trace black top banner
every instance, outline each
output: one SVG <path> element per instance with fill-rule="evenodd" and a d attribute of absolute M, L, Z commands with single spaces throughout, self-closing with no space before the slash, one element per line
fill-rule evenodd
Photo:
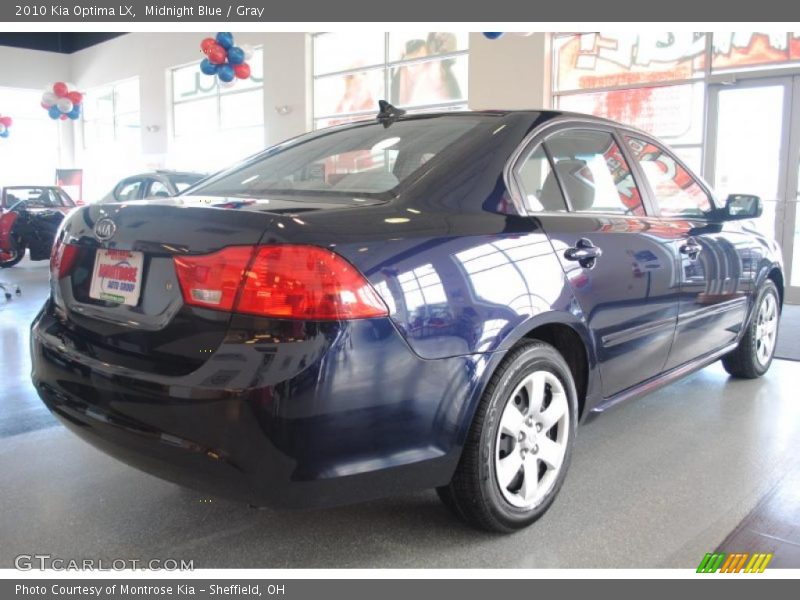
<path fill-rule="evenodd" d="M 548 0 L 488 0 L 484 2 L 449 0 L 399 0 L 391 1 L 369 0 L 297 0 L 290 2 L 275 0 L 186 0 L 171 2 L 156 2 L 145 0 L 3 0 L 0 4 L 0 21 L 12 23 L 61 22 L 288 22 L 405 22 L 418 21 L 441 22 L 614 22 L 637 21 L 708 22 L 722 21 L 753 22 L 783 22 L 800 20 L 800 3 L 787 0 L 763 0 L 734 3 L 727 3 L 716 0 L 675 0 L 656 2 L 637 0 L 571 0 L 567 2 Z"/>

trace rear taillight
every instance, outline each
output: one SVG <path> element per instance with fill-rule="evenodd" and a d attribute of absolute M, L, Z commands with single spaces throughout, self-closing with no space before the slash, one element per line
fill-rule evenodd
<path fill-rule="evenodd" d="M 208 255 L 190 256 L 177 256 L 173 259 L 185 304 L 231 311 L 242 282 L 243 275 L 255 251 L 255 247 L 241 246 L 233 246 Z"/>
<path fill-rule="evenodd" d="M 277 318 L 315 320 L 344 320 L 385 316 L 389 314 L 385 304 L 369 283 L 351 264 L 330 250 L 314 246 L 300 245 L 253 246 L 230 247 L 209 255 L 175 257 L 174 261 L 184 300 L 189 305 Z"/>
<path fill-rule="evenodd" d="M 61 279 L 70 274 L 75 263 L 76 256 L 78 251 L 78 247 L 70 244 L 66 244 L 58 242 L 53 248 L 51 252 L 50 265 L 51 276 L 56 279 Z"/>

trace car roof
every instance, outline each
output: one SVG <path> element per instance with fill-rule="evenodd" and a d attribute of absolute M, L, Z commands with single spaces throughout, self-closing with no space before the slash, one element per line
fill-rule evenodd
<path fill-rule="evenodd" d="M 651 137 L 652 135 L 634 126 L 591 114 L 551 109 L 484 109 L 480 110 L 452 111 L 429 111 L 417 113 L 408 113 L 398 116 L 389 117 L 390 122 L 418 120 L 445 117 L 459 118 L 479 116 L 494 117 L 505 119 L 529 119 L 531 126 L 540 126 L 549 121 L 557 119 L 567 121 L 572 119 L 586 123 L 592 123 L 612 127 L 617 127 Z M 345 129 L 350 126 L 362 125 L 372 120 L 366 115 L 361 120 L 335 125 L 325 129 Z"/>

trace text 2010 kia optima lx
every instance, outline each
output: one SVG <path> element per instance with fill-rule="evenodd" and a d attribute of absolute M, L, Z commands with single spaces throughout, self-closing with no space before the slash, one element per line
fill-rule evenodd
<path fill-rule="evenodd" d="M 60 230 L 52 260 L 51 295 L 32 327 L 33 381 L 44 402 L 78 435 L 120 460 L 167 479 L 253 504 L 287 508 L 331 505 L 432 487 L 459 516 L 486 529 L 509 531 L 530 524 L 548 509 L 563 482 L 580 420 L 720 359 L 732 376 L 759 377 L 770 367 L 783 295 L 781 258 L 776 244 L 757 233 L 753 220 L 762 211 L 759 198 L 737 194 L 722 202 L 673 153 L 650 135 L 600 119 L 557 112 L 495 112 L 407 115 L 386 106 L 376 119 L 322 130 L 291 140 L 214 176 L 176 199 L 90 206 L 71 212 Z"/>

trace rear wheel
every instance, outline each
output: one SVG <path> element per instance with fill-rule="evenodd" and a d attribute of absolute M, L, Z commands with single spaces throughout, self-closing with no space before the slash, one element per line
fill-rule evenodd
<path fill-rule="evenodd" d="M 570 369 L 556 349 L 544 342 L 530 341 L 511 351 L 492 377 L 478 408 L 456 472 L 449 485 L 437 490 L 444 503 L 460 517 L 474 526 L 496 532 L 510 532 L 530 525 L 545 513 L 554 500 L 563 483 L 570 460 L 577 422 L 577 396 Z"/>
<path fill-rule="evenodd" d="M 773 281 L 767 280 L 762 286 L 757 298 L 752 318 L 745 332 L 736 349 L 722 358 L 722 363 L 727 372 L 733 376 L 743 378 L 757 378 L 764 374 L 769 368 L 772 361 L 777 340 L 780 311 L 780 304 L 778 290 Z"/>

